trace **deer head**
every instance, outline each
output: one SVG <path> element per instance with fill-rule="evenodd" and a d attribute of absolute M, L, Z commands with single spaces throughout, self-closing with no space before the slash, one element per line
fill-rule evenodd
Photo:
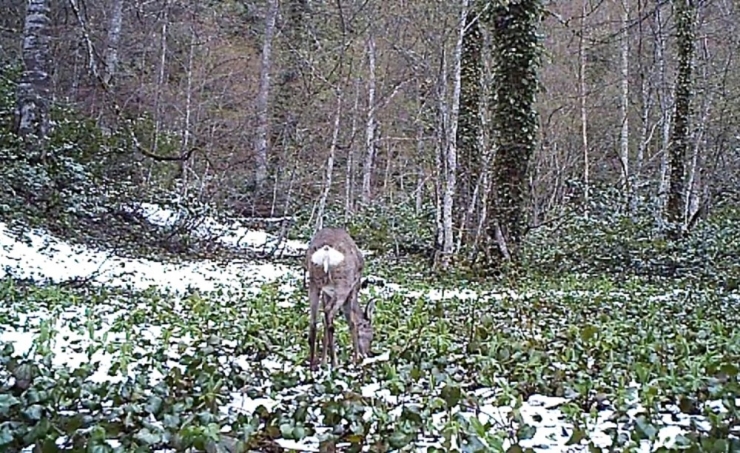
<path fill-rule="evenodd" d="M 364 259 L 355 242 L 345 229 L 325 228 L 315 233 L 308 247 L 305 263 L 308 275 L 308 289 L 310 304 L 309 346 L 310 352 L 310 365 L 312 369 L 316 368 L 315 352 L 316 328 L 320 302 L 323 301 L 324 324 L 322 364 L 326 361 L 327 351 L 331 356 L 332 366 L 336 366 L 336 358 L 334 348 L 334 322 L 337 312 L 342 311 L 348 323 L 353 343 L 353 355 L 356 362 L 362 356 L 369 356 L 373 337 L 372 318 L 374 310 L 374 302 L 370 302 L 364 310 L 360 306 L 358 299 L 364 265 Z"/>

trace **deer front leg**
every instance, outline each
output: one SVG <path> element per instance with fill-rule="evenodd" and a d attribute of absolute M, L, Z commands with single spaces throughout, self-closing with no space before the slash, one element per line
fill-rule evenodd
<path fill-rule="evenodd" d="M 332 306 L 332 298 L 327 294 L 322 292 L 321 294 L 324 317 L 323 325 L 322 346 L 322 352 L 321 361 L 322 367 L 326 364 L 326 360 L 329 350 L 332 345 L 329 341 L 333 341 L 329 333 L 331 328 L 333 328 L 333 320 L 330 321 L 329 316 L 329 312 Z"/>
<path fill-rule="evenodd" d="M 329 345 L 332 356 L 332 365 L 336 367 L 336 357 L 334 335 L 334 320 L 340 309 L 344 314 L 346 318 L 349 307 L 345 305 L 349 300 L 349 294 L 346 290 L 341 292 L 337 292 L 334 297 L 331 304 L 326 304 L 326 313 L 327 319 L 326 323 L 329 328 L 328 332 L 329 340 Z M 354 324 L 348 322 L 354 345 L 357 329 L 352 325 Z"/>
<path fill-rule="evenodd" d="M 330 356 L 331 361 L 331 365 L 334 369 L 336 366 L 335 342 L 334 337 L 334 324 L 335 312 L 328 307 L 326 308 L 325 315 L 325 338 L 326 336 L 324 356 L 322 359 L 322 364 L 325 364 L 325 359 L 327 354 L 326 347 L 328 347 L 328 353 Z"/>
<path fill-rule="evenodd" d="M 353 350 L 353 361 L 358 364 L 359 361 L 359 336 L 357 314 L 359 309 L 357 292 L 353 291 L 349 296 L 342 310 L 350 331 Z"/>
<path fill-rule="evenodd" d="M 309 334 L 309 350 L 310 348 L 309 366 L 311 370 L 316 370 L 317 366 L 315 355 L 316 345 L 317 323 L 318 312 L 320 300 L 319 288 L 309 284 L 310 317 Z"/>

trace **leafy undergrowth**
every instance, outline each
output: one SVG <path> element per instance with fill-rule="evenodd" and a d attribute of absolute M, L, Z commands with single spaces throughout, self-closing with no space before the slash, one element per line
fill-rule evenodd
<path fill-rule="evenodd" d="M 699 281 L 705 284 L 725 287 L 730 290 L 739 288 L 740 261 L 737 257 L 740 249 L 740 198 L 736 194 L 713 207 L 709 215 L 701 217 L 686 234 L 676 238 L 669 234 L 669 227 L 662 222 L 657 197 L 640 199 L 633 210 L 624 208 L 629 204 L 620 190 L 595 190 L 590 212 L 588 216 L 571 212 L 565 207 L 562 219 L 538 227 L 527 235 L 522 253 L 522 264 L 531 274 L 543 277 L 566 274 L 586 275 L 597 278 L 608 275 L 615 279 L 630 279 L 634 277 L 654 282 L 663 281 L 670 285 L 682 281 L 692 285 Z"/>
<path fill-rule="evenodd" d="M 6 278 L 0 285 L 0 363 L 0 450 L 14 452 L 37 445 L 43 451 L 183 451 L 190 447 L 205 451 L 331 451 L 332 445 L 340 451 L 508 451 L 562 451 L 568 448 L 614 451 L 670 451 L 733 451 L 738 449 L 738 365 L 740 358 L 738 295 L 664 287 L 622 288 L 582 282 L 577 290 L 469 288 L 465 291 L 407 290 L 392 284 L 364 289 L 362 301 L 377 298 L 375 351 L 378 355 L 359 367 L 348 364 L 349 335 L 343 321 L 337 325 L 340 368 L 311 374 L 306 370 L 307 301 L 293 280 L 262 284 L 258 291 L 175 294 L 88 286 L 76 289 L 26 284 Z M 245 287 L 256 286 L 247 277 Z"/>
<path fill-rule="evenodd" d="M 165 181 L 172 179 L 169 173 L 175 165 L 171 163 L 156 164 L 139 159 L 128 129 L 102 130 L 98 123 L 64 105 L 53 104 L 50 114 L 53 127 L 44 143 L 28 144 L 14 133 L 16 81 L 20 74 L 19 69 L 3 66 L 0 70 L 0 177 L 0 221 L 13 231 L 22 232 L 38 227 L 70 243 L 114 251 L 118 256 L 135 257 L 148 256 L 172 261 L 187 258 L 232 259 L 243 257 L 245 250 L 217 240 L 202 229 L 207 216 L 224 217 L 194 198 L 167 187 Z M 177 221 L 165 225 L 151 222 L 141 208 L 141 200 L 157 201 L 178 212 Z M 140 118 L 134 122 L 134 129 L 146 126 L 146 121 Z"/>

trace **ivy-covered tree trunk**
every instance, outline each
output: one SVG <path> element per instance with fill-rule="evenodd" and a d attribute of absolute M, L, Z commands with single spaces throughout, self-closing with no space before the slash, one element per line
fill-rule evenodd
<path fill-rule="evenodd" d="M 683 222 L 683 203 L 685 158 L 689 145 L 689 123 L 691 114 L 692 82 L 692 70 L 694 51 L 694 0 L 673 0 L 676 24 L 678 68 L 675 89 L 675 108 L 669 150 L 668 197 L 666 207 L 666 218 L 671 223 L 673 228 L 678 229 Z"/>
<path fill-rule="evenodd" d="M 22 55 L 24 67 L 17 90 L 17 106 L 16 115 L 17 133 L 21 136 L 36 139 L 29 143 L 38 143 L 39 139 L 45 138 L 49 129 L 49 93 L 50 87 L 49 64 L 49 35 L 50 15 L 49 0 L 28 0 L 23 35 Z"/>
<path fill-rule="evenodd" d="M 482 49 L 483 42 L 479 18 L 480 2 L 474 1 L 470 5 L 466 18 L 465 30 L 462 45 L 461 72 L 461 85 L 458 124 L 457 142 L 458 154 L 458 178 L 459 183 L 457 205 L 462 207 L 467 206 L 472 202 L 475 185 L 479 178 L 481 171 L 481 151 L 478 146 L 478 138 L 481 132 L 481 124 L 479 112 L 481 97 Z M 463 216 L 460 225 L 461 229 L 465 230 L 469 229 L 467 216 Z M 466 209 L 459 209 L 461 214 L 465 213 Z M 468 235 L 462 234 L 463 239 Z"/>
<path fill-rule="evenodd" d="M 511 260 L 516 253 L 525 229 L 525 209 L 528 184 L 526 178 L 530 161 L 536 148 L 537 116 L 534 105 L 538 84 L 538 68 L 540 63 L 541 45 L 537 30 L 542 14 L 543 7 L 540 0 L 521 0 L 494 7 L 489 18 L 492 36 L 493 57 L 496 63 L 493 81 L 494 105 L 491 120 L 491 137 L 495 141 L 497 150 L 492 169 L 493 189 L 491 215 L 488 226 L 488 236 L 495 241 L 490 256 Z"/>

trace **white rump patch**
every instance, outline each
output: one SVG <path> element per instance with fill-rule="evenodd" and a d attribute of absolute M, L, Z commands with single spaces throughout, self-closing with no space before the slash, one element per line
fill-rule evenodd
<path fill-rule="evenodd" d="M 311 255 L 311 262 L 316 265 L 323 267 L 325 273 L 328 273 L 329 269 L 338 265 L 343 262 L 345 257 L 343 253 L 329 245 L 325 245 Z"/>

